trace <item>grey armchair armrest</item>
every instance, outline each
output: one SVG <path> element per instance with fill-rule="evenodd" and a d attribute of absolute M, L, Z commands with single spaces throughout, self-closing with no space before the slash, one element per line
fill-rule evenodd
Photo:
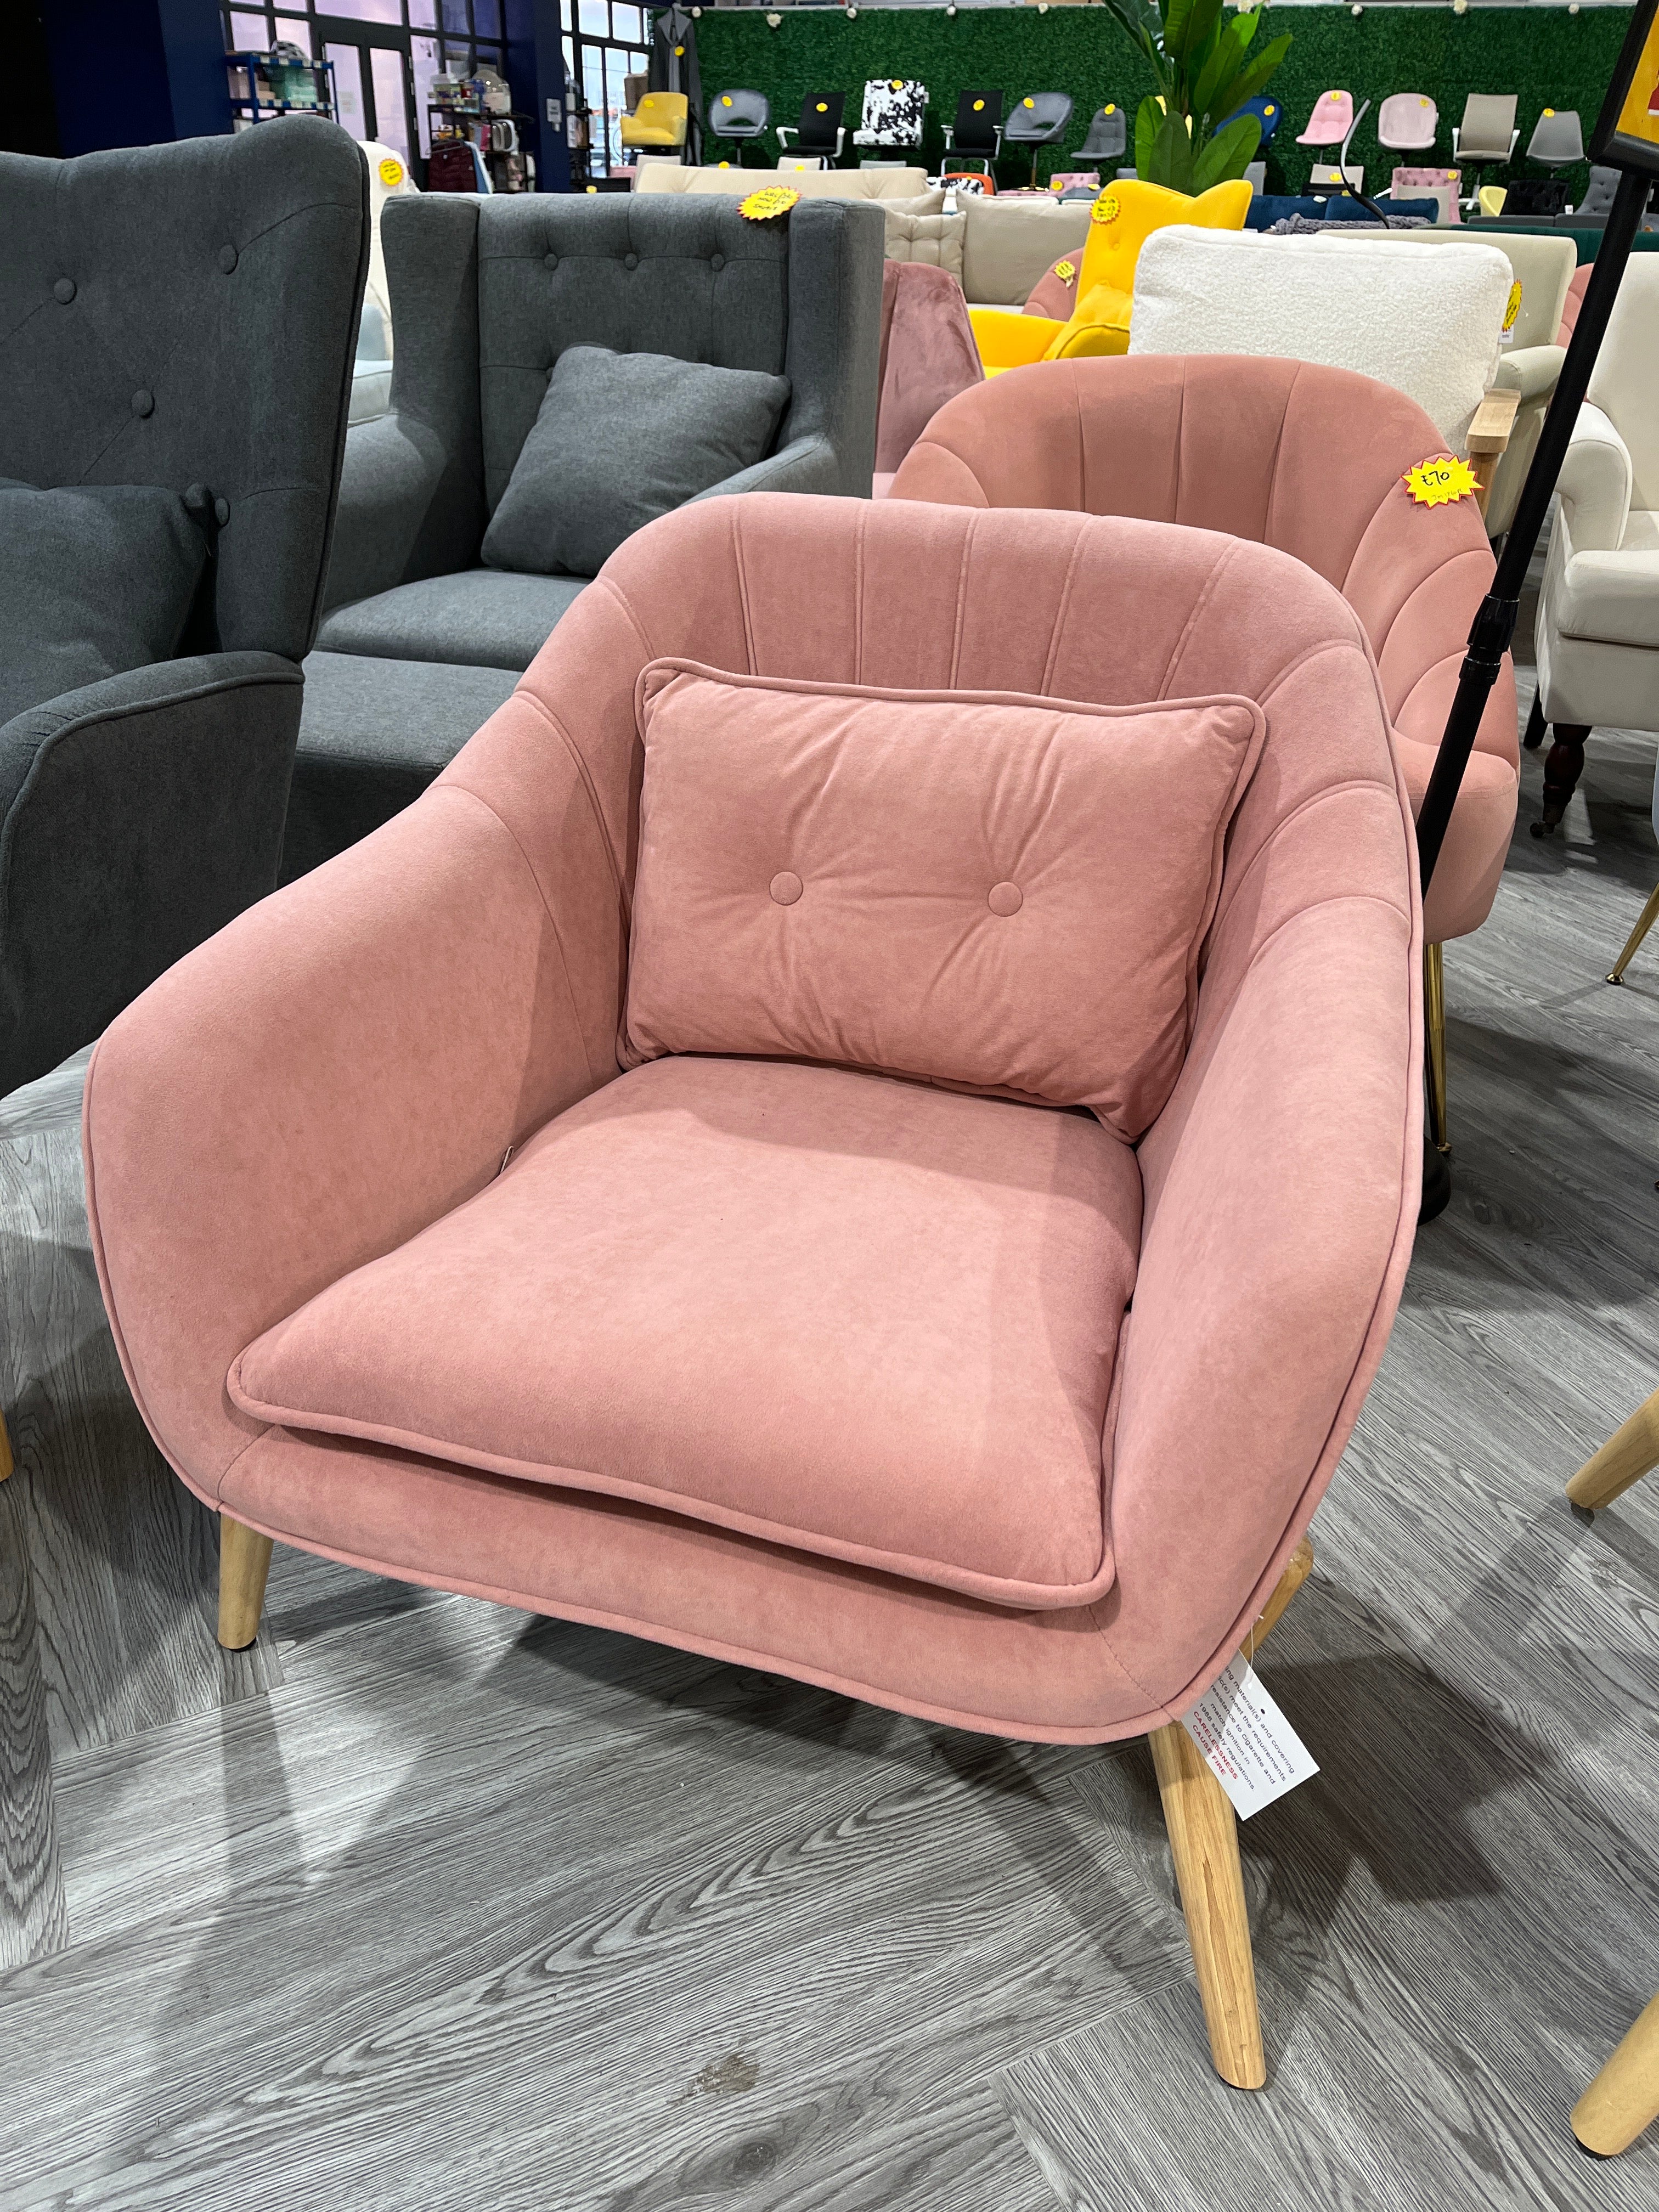
<path fill-rule="evenodd" d="M 821 434 L 794 439 L 781 450 L 739 471 L 696 497 L 703 499 L 756 491 L 843 494 L 849 489 L 844 480 L 846 472 L 830 440 Z"/>
<path fill-rule="evenodd" d="M 276 653 L 241 651 L 151 665 L 70 692 L 15 717 L 0 730 L 0 1093 L 45 1073 L 101 1029 L 166 968 L 276 886 L 283 817 L 301 711 L 302 677 L 297 665 Z"/>

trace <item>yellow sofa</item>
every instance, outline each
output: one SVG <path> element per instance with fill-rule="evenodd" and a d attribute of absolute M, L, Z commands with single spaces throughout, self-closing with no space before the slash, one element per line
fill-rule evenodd
<path fill-rule="evenodd" d="M 1076 276 L 1073 313 L 1066 321 L 1035 313 L 970 309 L 976 343 L 987 376 L 1036 362 L 1089 355 L 1115 355 L 1127 352 L 1135 264 L 1146 238 L 1157 229 L 1178 222 L 1222 229 L 1242 229 L 1253 191 L 1245 179 L 1227 181 L 1195 198 L 1137 179 L 1123 179 L 1109 185 L 1096 200 Z"/>

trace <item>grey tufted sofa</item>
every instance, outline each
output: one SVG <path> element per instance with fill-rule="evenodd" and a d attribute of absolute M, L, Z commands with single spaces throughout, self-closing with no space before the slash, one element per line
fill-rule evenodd
<path fill-rule="evenodd" d="M 58 160 L 0 155 L 0 475 L 46 489 L 82 484 L 152 484 L 196 495 L 197 509 L 217 516 L 216 551 L 179 658 L 105 679 L 14 716 L 0 733 L 0 1093 L 43 1073 L 89 1040 L 173 961 L 275 886 L 302 690 L 301 665 L 319 622 L 368 247 L 367 171 L 355 143 L 332 124 L 307 117 L 235 136 Z"/>
<path fill-rule="evenodd" d="M 507 573 L 479 566 L 479 544 L 565 347 L 583 343 L 789 375 L 793 392 L 771 455 L 717 488 L 869 495 L 873 463 L 884 223 L 875 205 L 804 200 L 784 222 L 751 222 L 725 197 L 473 197 L 431 195 L 390 201 L 381 222 L 397 342 L 389 414 L 350 430 L 326 596 L 329 609 L 311 658 L 283 874 L 289 881 L 356 841 L 412 801 L 506 697 L 586 579 Z"/>

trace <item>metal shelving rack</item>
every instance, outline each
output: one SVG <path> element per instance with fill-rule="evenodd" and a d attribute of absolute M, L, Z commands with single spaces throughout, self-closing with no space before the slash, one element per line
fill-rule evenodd
<path fill-rule="evenodd" d="M 250 127 L 258 121 L 288 113 L 316 113 L 335 120 L 338 115 L 334 64 L 326 59 L 318 62 L 264 52 L 241 52 L 227 54 L 231 106 L 236 128 Z M 315 96 L 310 100 L 278 100 L 272 95 L 279 78 L 285 91 L 291 88 L 287 80 L 300 72 L 310 77 Z M 266 88 L 264 94 L 259 90 L 262 79 Z"/>

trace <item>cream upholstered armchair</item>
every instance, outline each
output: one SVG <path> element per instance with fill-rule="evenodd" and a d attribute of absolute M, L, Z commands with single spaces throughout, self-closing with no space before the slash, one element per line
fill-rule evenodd
<path fill-rule="evenodd" d="M 696 503 L 649 526 L 615 553 L 482 732 L 415 805 L 179 965 L 102 1038 L 88 1075 L 85 1141 L 94 1250 L 125 1373 L 160 1448 L 222 1520 L 221 1639 L 252 1640 L 271 1540 L 792 1675 L 931 1720 L 1016 1738 L 1090 1743 L 1151 1734 L 1217 2067 L 1240 2087 L 1266 2079 L 1233 1814 L 1179 1720 L 1305 1571 L 1304 1534 L 1382 1355 L 1413 1237 L 1421 1166 L 1420 918 L 1405 790 L 1363 627 L 1324 579 L 1272 548 L 1141 520 L 757 494 Z"/>
<path fill-rule="evenodd" d="M 1627 267 L 1559 477 L 1559 497 L 1534 629 L 1539 690 L 1527 743 L 1540 743 L 1547 725 L 1554 737 L 1545 766 L 1542 814 L 1534 832 L 1547 836 L 1559 823 L 1583 769 L 1585 743 L 1594 725 L 1659 731 L 1659 257 L 1633 256 Z"/>

